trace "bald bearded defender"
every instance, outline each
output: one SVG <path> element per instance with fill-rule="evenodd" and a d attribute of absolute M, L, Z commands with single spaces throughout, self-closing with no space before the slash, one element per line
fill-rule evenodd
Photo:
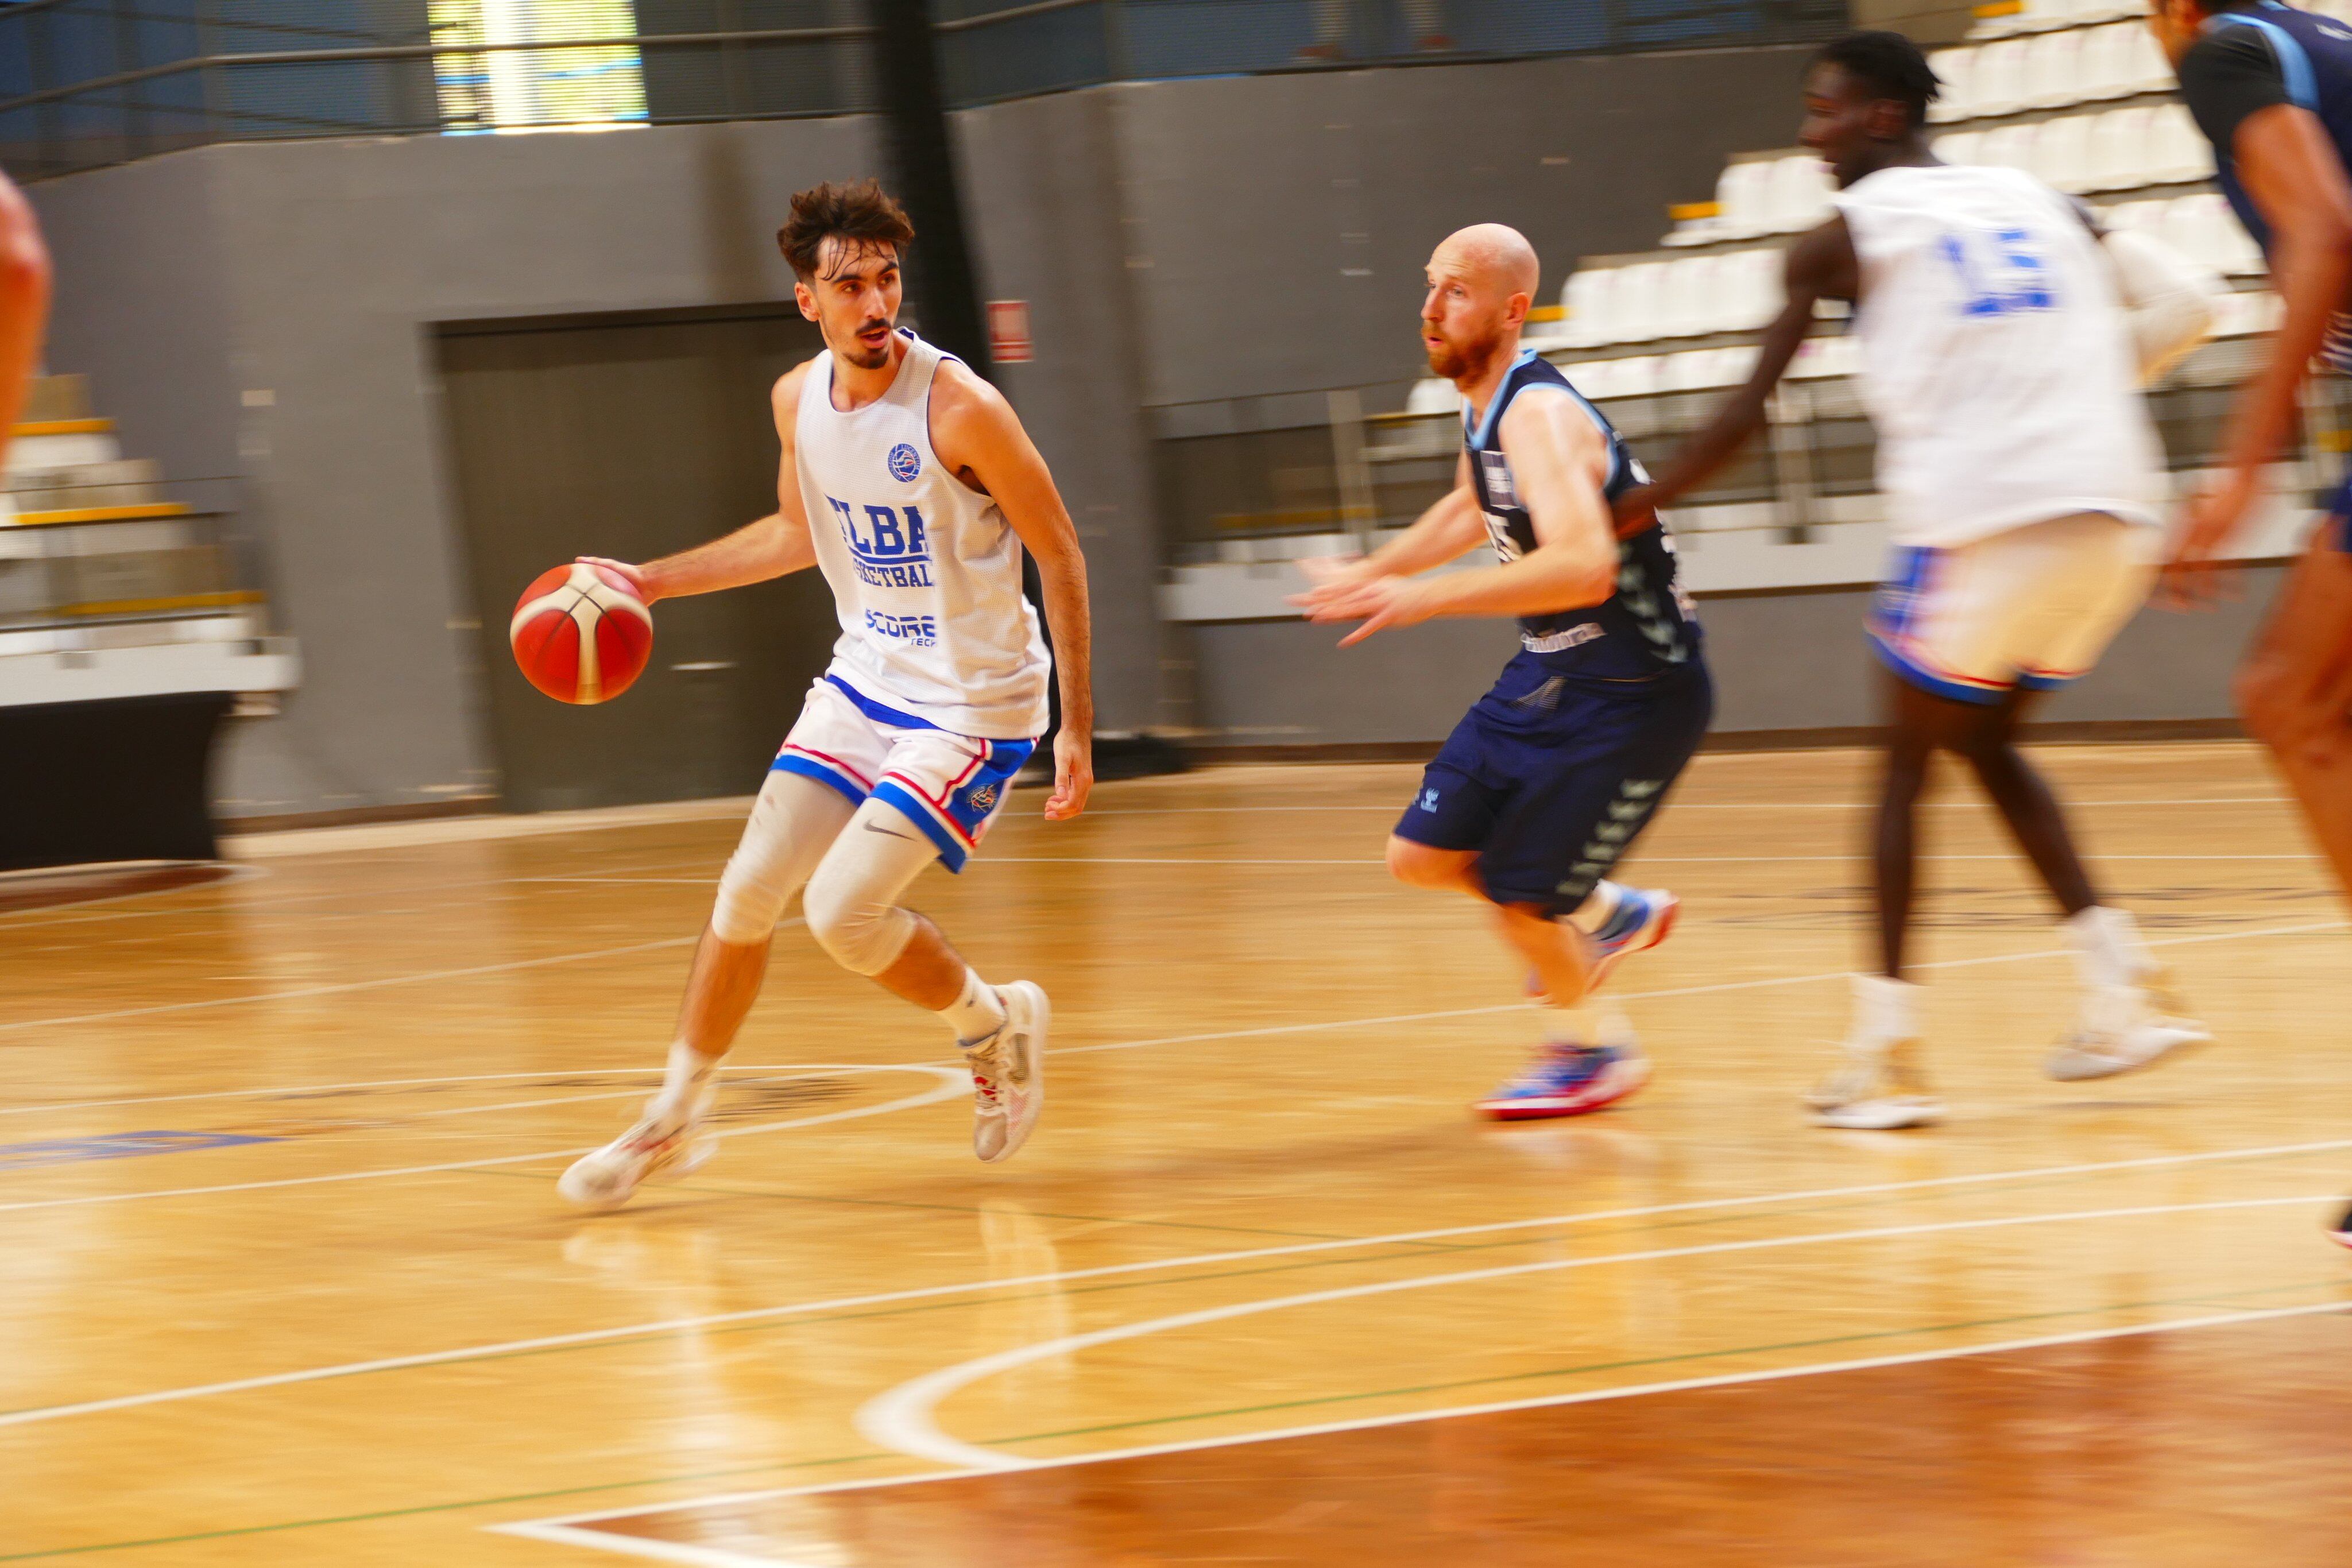
<path fill-rule="evenodd" d="M 1648 479 L 1621 437 L 1555 367 L 1518 343 L 1540 277 L 1537 255 L 1523 235 L 1501 225 L 1479 225 L 1448 236 L 1430 259 L 1421 329 L 1429 366 L 1464 395 L 1465 444 L 1454 488 L 1398 537 L 1362 559 L 1302 561 L 1313 585 L 1294 599 L 1316 622 L 1361 622 L 1341 644 L 1439 616 L 1514 616 L 1523 648 L 1453 732 L 1389 840 L 1390 870 L 1411 885 L 1468 894 L 1488 905 L 1498 936 L 1531 969 L 1548 1004 L 1543 1043 L 1531 1070 L 1477 1104 L 1483 1113 L 1505 1121 L 1582 1114 L 1625 1097 L 1646 1082 L 1650 1067 L 1625 1030 L 1603 1030 L 1586 999 L 1619 960 L 1664 939 L 1677 909 L 1672 894 L 1622 887 L 1603 879 L 1650 820 L 1696 747 L 1711 716 L 1712 694 L 1694 612 L 1676 583 L 1674 543 L 1654 514 L 1618 534 L 1611 517 L 1614 497 Z M 1420 576 L 1484 542 L 1496 552 L 1495 568 Z"/>

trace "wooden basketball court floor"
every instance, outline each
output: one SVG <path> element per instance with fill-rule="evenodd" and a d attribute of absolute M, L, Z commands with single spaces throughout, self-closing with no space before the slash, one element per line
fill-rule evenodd
<path fill-rule="evenodd" d="M 1192 1564 L 2343 1564 L 2352 1393 L 2352 1260 L 2320 1234 L 2352 1171 L 2345 915 L 2273 779 L 2243 746 L 2045 747 L 2115 896 L 2138 912 L 2221 1042 L 2147 1076 L 2069 1087 L 2039 1077 L 2041 1053 L 2071 1020 L 2071 967 L 1996 823 L 1955 777 L 1930 812 L 1922 971 L 1949 1124 L 1901 1135 L 1817 1132 L 1795 1106 L 1839 1030 L 1864 921 L 1861 755 L 1706 756 L 1643 845 L 1633 876 L 1685 894 L 1683 926 L 1614 982 L 1660 1069 L 1643 1096 L 1583 1122 L 1492 1128 L 1464 1104 L 1517 1065 L 1531 1021 L 1473 908 L 1391 885 L 1379 854 L 1411 768 L 1239 768 L 1104 787 L 1083 822 L 1048 826 L 1024 791 L 969 876 L 929 875 L 918 894 L 988 976 L 1040 979 L 1057 1005 L 1046 1121 L 1016 1162 L 984 1169 L 969 1156 L 967 1089 L 937 1024 L 834 970 L 790 927 L 727 1084 L 722 1155 L 697 1176 L 606 1218 L 566 1211 L 551 1184 L 569 1155 L 610 1137 L 647 1091 L 739 806 L 320 831 L 245 841 L 236 878 L 49 909 L 17 886 L 0 930 L 0 1561 L 194 1565 L 679 1563 L 857 1568 Z"/>

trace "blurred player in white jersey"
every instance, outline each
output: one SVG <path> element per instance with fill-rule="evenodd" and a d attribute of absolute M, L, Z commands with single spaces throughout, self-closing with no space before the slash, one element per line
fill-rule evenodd
<path fill-rule="evenodd" d="M 898 327 L 902 254 L 915 235 L 903 211 L 872 182 L 800 192 L 780 238 L 803 315 L 819 324 L 827 349 L 778 381 L 771 400 L 782 447 L 777 512 L 712 543 L 641 566 L 603 560 L 633 579 L 647 601 L 740 586 L 815 565 L 833 589 L 843 635 L 767 779 L 726 873 L 696 956 L 664 1085 L 635 1126 L 565 1173 L 562 1193 L 584 1207 L 616 1207 L 646 1179 L 688 1174 L 711 1152 L 705 1124 L 720 1061 L 761 988 L 773 928 L 796 890 L 812 936 L 835 962 L 942 1018 L 964 1051 L 975 1081 L 974 1153 L 990 1163 L 1010 1157 L 1026 1138 L 1041 1108 L 1048 1012 L 1045 993 L 1027 980 L 992 988 L 973 972 L 930 922 L 900 904 L 908 885 L 935 861 L 960 872 L 1047 727 L 1052 662 L 1020 584 L 1024 545 L 1034 553 L 1060 669 L 1062 712 L 1048 820 L 1076 817 L 1091 788 L 1090 625 L 1083 560 L 1074 528 L 1045 465 L 1003 397 L 955 359 Z"/>
<path fill-rule="evenodd" d="M 1624 516 L 1687 493 L 1762 424 L 1766 400 L 1812 326 L 1818 300 L 1855 301 L 1864 396 L 1878 433 L 1879 486 L 1890 507 L 1895 557 L 1869 627 L 1885 677 L 1892 727 L 1874 840 L 1881 972 L 1857 977 L 1845 1061 L 1810 1100 L 1817 1122 L 1838 1127 L 1890 1128 L 1933 1123 L 1941 1113 L 1917 1060 L 1917 988 L 1903 977 L 1915 873 L 1914 813 L 1937 749 L 1968 762 L 2062 910 L 2085 988 L 2079 1027 L 2047 1063 L 2052 1077 L 2083 1080 L 2137 1070 L 2209 1036 L 2170 1000 L 2166 977 L 2125 912 L 2099 901 L 2053 795 L 2015 746 L 2017 726 L 2041 695 L 2085 674 L 2148 592 L 2160 548 L 2161 451 L 2137 384 L 2194 343 L 2210 320 L 2210 285 L 2138 235 L 2100 235 L 2084 211 L 2031 176 L 2011 169 L 1946 166 L 1929 150 L 1924 121 L 1939 85 L 1917 47 L 1899 34 L 1854 33 L 1822 48 L 1805 79 L 1802 143 L 1827 161 L 1839 191 L 1834 216 L 1794 242 L 1786 263 L 1787 306 L 1767 332 L 1754 374 L 1644 492 L 1620 500 Z"/>
<path fill-rule="evenodd" d="M 49 260 L 31 206 L 5 175 L 0 175 L 0 472 L 5 472 L 6 455 L 15 426 L 22 410 L 33 371 L 39 362 L 50 285 Z"/>

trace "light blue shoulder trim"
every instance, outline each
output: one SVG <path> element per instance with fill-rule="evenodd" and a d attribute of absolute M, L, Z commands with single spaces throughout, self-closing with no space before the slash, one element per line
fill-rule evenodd
<path fill-rule="evenodd" d="M 1560 391 L 1570 396 L 1592 422 L 1611 453 L 1611 465 L 1603 488 L 1613 488 L 1622 475 L 1625 453 L 1612 427 L 1595 405 L 1563 377 L 1559 382 L 1543 381 L 1522 384 L 1512 395 L 1532 391 Z M 1498 394 L 1472 437 L 1472 446 L 1484 451 L 1507 399 Z M 1528 349 L 1514 363 L 1514 374 L 1518 366 L 1537 358 L 1536 350 Z M 1465 416 L 1466 431 L 1468 417 L 1465 408 Z"/>
<path fill-rule="evenodd" d="M 2314 68 L 2302 43 L 2279 25 L 2240 12 L 2222 12 L 2209 18 L 2208 28 L 2234 24 L 2255 28 L 2267 38 L 2281 67 L 2284 82 L 2291 104 L 2316 113 L 2319 104 Z"/>
<path fill-rule="evenodd" d="M 1471 424 L 1466 403 L 1464 412 L 1465 434 L 1474 447 L 1483 449 L 1492 438 L 1495 428 L 1504 409 L 1515 392 L 1507 393 L 1510 378 L 1519 368 L 1537 358 L 1536 350 L 1530 348 L 1521 350 L 1482 417 L 1475 426 Z"/>

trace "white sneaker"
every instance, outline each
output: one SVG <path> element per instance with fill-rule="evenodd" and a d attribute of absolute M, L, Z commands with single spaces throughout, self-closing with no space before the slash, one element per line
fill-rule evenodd
<path fill-rule="evenodd" d="M 2138 985 L 2101 988 L 2085 997 L 2083 1026 L 2051 1055 L 2044 1065 L 2048 1077 L 2063 1082 L 2093 1080 L 2147 1069 L 2169 1057 L 2211 1042 L 2213 1037 L 2203 1025 L 2187 1015 L 2183 1005 L 2171 990 L 2168 974 L 2158 969 L 2144 977 Z"/>
<path fill-rule="evenodd" d="M 716 1149 L 716 1140 L 705 1132 L 711 1095 L 705 1091 L 684 1119 L 659 1117 L 654 1110 L 658 1102 L 649 1102 L 646 1112 L 629 1130 L 611 1143 L 576 1161 L 559 1180 L 559 1195 L 577 1207 L 597 1211 L 614 1209 L 626 1203 L 642 1182 L 681 1180 L 705 1164 Z"/>
<path fill-rule="evenodd" d="M 1044 1061 L 1051 1008 L 1045 991 L 1033 982 L 1015 981 L 998 989 L 1007 1012 L 1007 1021 L 992 1038 L 965 1049 L 974 1082 L 974 1153 L 985 1164 L 1003 1161 L 1018 1151 L 1029 1137 L 1043 1106 Z"/>
<path fill-rule="evenodd" d="M 1907 1039 L 1886 1046 L 1848 1042 L 1845 1061 L 1806 1097 L 1815 1125 L 1855 1130 L 1890 1130 L 1931 1124 L 1942 1119 L 1943 1108 L 1916 1061 L 1918 1041 Z"/>

